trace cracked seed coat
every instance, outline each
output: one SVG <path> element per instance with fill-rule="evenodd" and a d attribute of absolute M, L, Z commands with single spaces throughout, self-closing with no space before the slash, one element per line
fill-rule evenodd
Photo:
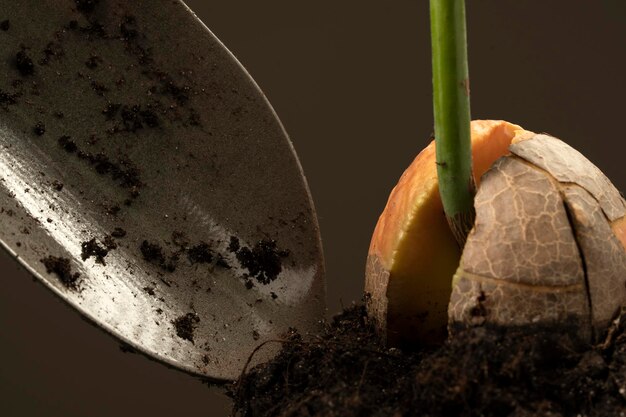
<path fill-rule="evenodd" d="M 475 323 L 489 322 L 506 325 L 522 325 L 536 323 L 556 323 L 573 319 L 579 323 L 579 337 L 590 339 L 599 337 L 621 306 L 626 304 L 626 252 L 610 226 L 626 214 L 626 202 L 605 175 L 581 154 L 560 140 L 546 135 L 525 134 L 522 140 L 515 141 L 510 147 L 511 154 L 500 158 L 483 177 L 475 202 L 477 218 L 464 249 L 459 268 L 454 278 L 449 314 L 450 322 Z"/>

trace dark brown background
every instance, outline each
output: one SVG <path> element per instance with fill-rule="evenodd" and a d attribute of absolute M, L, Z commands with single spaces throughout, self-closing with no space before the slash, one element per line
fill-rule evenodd
<path fill-rule="evenodd" d="M 320 219 L 328 269 L 328 298 L 330 314 L 361 296 L 364 262 L 370 235 L 389 192 L 404 169 L 425 144 L 432 128 L 428 15 L 427 0 L 297 2 L 290 0 L 261 2 L 188 0 L 189 5 L 250 71 L 270 99 L 291 136 L 308 178 Z M 571 1 L 467 0 L 473 118 L 504 118 L 536 131 L 544 131 L 567 140 L 594 161 L 623 190 L 626 186 L 624 170 L 624 131 L 626 83 L 626 3 L 621 0 Z M 218 389 L 210 389 L 192 378 L 136 355 L 121 353 L 115 340 L 88 324 L 1 254 L 0 259 L 0 416 L 226 416 L 230 405 Z"/>

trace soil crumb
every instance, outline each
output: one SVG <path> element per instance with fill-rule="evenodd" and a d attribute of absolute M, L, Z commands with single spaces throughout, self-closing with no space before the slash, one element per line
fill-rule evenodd
<path fill-rule="evenodd" d="M 196 327 L 200 320 L 196 313 L 188 313 L 187 314 L 179 317 L 171 323 L 174 324 L 177 336 L 194 344 L 194 332 Z"/>
<path fill-rule="evenodd" d="M 109 250 L 105 247 L 101 246 L 96 240 L 96 238 L 92 238 L 91 240 L 82 242 L 81 247 L 81 257 L 84 262 L 91 257 L 95 257 L 95 262 L 102 265 L 106 265 L 104 258 L 108 255 Z"/>
<path fill-rule="evenodd" d="M 231 386 L 229 395 L 234 399 L 234 414 L 242 417 L 297 416 L 483 416 L 487 417 L 504 416 L 514 417 L 551 416 L 555 417 L 580 416 L 592 417 L 623 416 L 626 410 L 626 312 L 615 323 L 605 342 L 598 346 L 581 346 L 562 332 L 534 327 L 509 328 L 479 327 L 460 330 L 437 350 L 424 349 L 409 352 L 383 347 L 366 315 L 365 308 L 360 305 L 348 309 L 327 324 L 322 334 L 306 340 L 295 331 L 291 331 L 282 342 L 282 349 L 274 360 L 251 369 Z"/>
<path fill-rule="evenodd" d="M 237 259 L 242 267 L 247 269 L 250 276 L 255 278 L 260 284 L 268 284 L 276 279 L 282 270 L 282 259 L 289 255 L 288 251 L 278 249 L 276 241 L 269 239 L 260 240 L 252 248 L 246 247 L 241 247 L 238 238 L 232 235 L 228 249 L 235 254 Z"/>
<path fill-rule="evenodd" d="M 213 254 L 211 249 L 209 245 L 205 242 L 201 242 L 196 245 L 188 249 L 188 258 L 192 264 L 201 263 L 211 263 L 213 259 Z"/>
<path fill-rule="evenodd" d="M 140 246 L 140 250 L 144 259 L 148 262 L 158 266 L 162 269 L 168 272 L 173 272 L 176 270 L 178 259 L 178 254 L 171 255 L 168 259 L 164 254 L 162 246 L 157 243 L 152 243 L 146 240 L 144 240 Z"/>
<path fill-rule="evenodd" d="M 58 180 L 54 180 L 51 185 L 52 185 L 53 189 L 59 192 L 63 190 L 64 186 L 64 184 Z"/>
<path fill-rule="evenodd" d="M 116 161 L 112 161 L 108 156 L 103 153 L 97 153 L 95 154 L 78 150 L 77 154 L 79 158 L 85 160 L 92 165 L 96 172 L 101 175 L 108 175 L 123 188 L 130 188 L 132 197 L 137 197 L 139 193 L 138 189 L 143 185 L 140 176 L 139 170 L 129 159 L 120 159 Z"/>
<path fill-rule="evenodd" d="M 144 240 L 141 245 L 140 249 L 144 259 L 149 262 L 158 264 L 163 263 L 165 259 L 162 248 L 159 244 L 153 243 L 147 242 L 149 241 Z"/>
<path fill-rule="evenodd" d="M 103 244 L 108 251 L 113 250 L 118 248 L 118 246 L 114 238 L 110 235 L 106 235 L 102 241 Z"/>
<path fill-rule="evenodd" d="M 35 71 L 34 64 L 32 60 L 27 54 L 25 50 L 22 50 L 16 53 L 15 60 L 15 65 L 20 74 L 23 76 L 33 75 Z"/>
<path fill-rule="evenodd" d="M 40 122 L 37 122 L 33 128 L 33 132 L 38 136 L 40 136 L 44 135 L 46 130 L 45 126 L 43 122 L 39 121 Z"/>
<path fill-rule="evenodd" d="M 125 237 L 127 233 L 124 229 L 120 227 L 116 227 L 111 233 L 111 236 L 115 238 L 123 238 Z"/>
<path fill-rule="evenodd" d="M 71 261 L 67 258 L 51 256 L 41 259 L 41 261 L 46 268 L 47 273 L 55 273 L 63 285 L 68 288 L 74 290 L 79 289 L 79 281 L 80 273 L 72 273 Z"/>
<path fill-rule="evenodd" d="M 7 107 L 8 105 L 12 105 L 17 104 L 17 94 L 14 94 L 8 93 L 0 89 L 0 106 Z"/>
<path fill-rule="evenodd" d="M 58 141 L 59 146 L 68 153 L 72 153 L 77 152 L 78 148 L 76 144 L 71 138 L 70 136 L 64 135 L 59 138 Z"/>

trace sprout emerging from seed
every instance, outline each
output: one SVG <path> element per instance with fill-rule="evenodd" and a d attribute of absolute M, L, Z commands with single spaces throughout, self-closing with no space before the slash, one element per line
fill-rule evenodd
<path fill-rule="evenodd" d="M 507 326 L 537 324 L 556 326 L 562 323 L 576 324 L 578 336 L 588 341 L 600 336 L 620 307 L 626 304 L 626 202 L 603 173 L 580 153 L 556 138 L 526 131 L 515 125 L 501 121 L 473 121 L 471 130 L 474 172 L 479 186 L 475 201 L 476 219 L 462 253 L 448 228 L 438 191 L 433 143 L 421 152 L 404 174 L 391 194 L 372 237 L 366 270 L 366 290 L 369 294 L 368 311 L 390 344 L 437 343 L 444 339 L 447 323 L 467 325 L 489 323 Z"/>
<path fill-rule="evenodd" d="M 581 154 L 561 141 L 548 135 L 538 135 L 504 121 L 470 121 L 469 86 L 464 0 L 430 0 L 434 107 L 436 145 L 432 143 L 418 155 L 392 192 L 374 231 L 368 255 L 365 284 L 368 312 L 390 344 L 437 343 L 445 338 L 447 321 L 453 326 L 489 323 L 506 326 L 541 324 L 556 327 L 565 323 L 583 340 L 590 341 L 601 335 L 621 306 L 626 304 L 626 202 L 604 174 Z M 474 200 L 474 182 L 481 183 Z"/>

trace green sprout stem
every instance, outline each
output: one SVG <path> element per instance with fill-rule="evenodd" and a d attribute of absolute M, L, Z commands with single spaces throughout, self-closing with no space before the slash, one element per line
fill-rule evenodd
<path fill-rule="evenodd" d="M 465 0 L 430 0 L 434 113 L 437 169 L 440 193 L 445 213 L 454 236 L 462 247 L 473 224 L 475 216 L 474 206 L 475 184 L 472 171 L 470 128 L 469 80 L 468 71 L 465 7 Z"/>

